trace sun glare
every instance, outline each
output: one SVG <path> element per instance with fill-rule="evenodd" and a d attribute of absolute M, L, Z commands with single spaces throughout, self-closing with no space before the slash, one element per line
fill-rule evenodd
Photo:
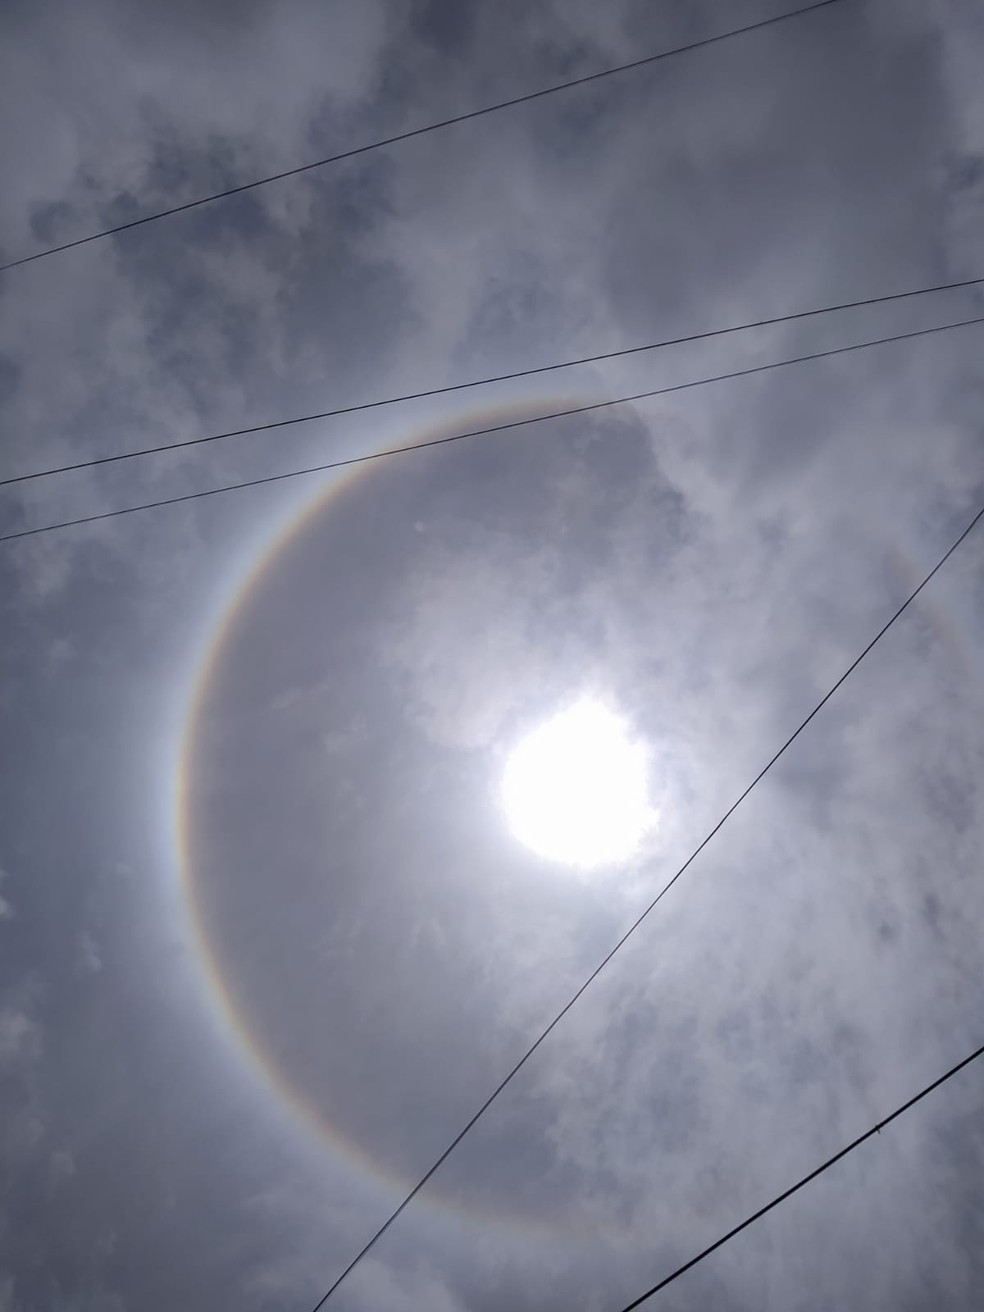
<path fill-rule="evenodd" d="M 595 701 L 583 700 L 537 727 L 519 742 L 508 758 L 502 780 L 502 802 L 511 829 L 515 836 L 536 854 L 551 861 L 585 869 L 624 861 L 632 855 L 656 818 L 647 798 L 645 748 L 631 739 L 624 721 Z"/>

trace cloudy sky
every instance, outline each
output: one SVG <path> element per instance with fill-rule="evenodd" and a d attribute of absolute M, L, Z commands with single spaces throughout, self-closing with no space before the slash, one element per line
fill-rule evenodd
<path fill-rule="evenodd" d="M 0 1312 L 306 1312 L 984 501 L 982 327 L 968 327 L 642 401 L 555 418 L 363 464 L 0 543 Z M 975 0 L 843 0 L 811 15 L 262 188 L 0 274 L 1 477 L 886 293 L 984 275 L 984 18 Z M 984 532 L 973 534 L 689 869 L 329 1305 L 352 1312 L 615 1312 L 981 1044 L 984 809 Z M 777 0 L 176 0 L 7 1 L 0 17 L 0 263 L 252 178 L 782 12 Z M 650 1303 L 679 1311 L 976 1308 L 984 1272 L 984 1070 L 973 1067 Z M 984 314 L 973 288 L 778 326 L 0 488 L 0 534 L 113 510 Z M 503 769 L 523 736 L 580 702 L 615 716 L 643 761 L 652 823 L 631 857 L 584 870 L 524 847 L 501 805 Z"/>

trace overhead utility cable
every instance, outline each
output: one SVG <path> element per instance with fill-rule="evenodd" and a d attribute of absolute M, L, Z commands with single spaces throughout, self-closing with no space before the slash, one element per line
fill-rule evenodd
<path fill-rule="evenodd" d="M 133 219 L 1 264 L 2 272 L 148 224 L 280 181 L 458 124 L 463 123 L 643 67 L 796 18 L 841 2 L 841 0 L 818 0 L 813 4 L 665 50 L 624 64 L 612 67 L 398 133 L 301 165 Z"/>
<path fill-rule="evenodd" d="M 1 478 L 0 487 L 133 459 L 352 414 L 377 408 L 449 394 L 482 386 L 517 380 L 569 368 L 594 364 L 655 350 L 700 342 L 723 336 L 794 322 L 833 313 L 977 286 L 984 284 L 984 278 L 980 277 L 845 302 L 665 339 L 547 364 L 334 408 L 323 411 L 151 446 Z"/>
<path fill-rule="evenodd" d="M 926 336 L 984 323 L 984 315 L 951 323 L 900 333 L 855 344 L 813 352 L 791 358 L 748 367 L 690 381 L 575 406 L 529 417 L 331 461 L 315 465 L 142 503 L 136 505 L 77 517 L 0 535 L 0 543 L 18 540 L 46 533 L 108 520 L 135 513 L 184 503 L 226 493 L 354 466 L 393 456 L 451 444 L 499 432 L 516 429 L 549 420 L 587 413 L 701 387 L 716 383 L 762 374 L 790 366 L 843 355 L 873 347 Z"/>
<path fill-rule="evenodd" d="M 825 1172 L 919 1102 L 984 1055 L 984 1046 L 981 1046 L 890 1114 L 765 1205 L 752 1214 L 698 1254 L 623 1308 L 621 1312 L 631 1312 L 698 1264 L 736 1236 Z"/>

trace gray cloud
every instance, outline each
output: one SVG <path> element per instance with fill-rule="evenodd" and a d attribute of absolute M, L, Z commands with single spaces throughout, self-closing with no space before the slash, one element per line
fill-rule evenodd
<path fill-rule="evenodd" d="M 0 813 L 11 880 L 0 889 L 1 1309 L 303 1308 L 314 1300 L 967 521 L 984 489 L 976 328 L 381 461 L 328 501 L 254 588 L 216 661 L 191 762 L 191 843 L 204 924 L 239 1016 L 277 1075 L 265 1076 L 215 1009 L 178 885 L 171 808 L 175 746 L 207 637 L 244 572 L 322 484 L 299 481 L 28 540 L 1 554 Z M 373 154 L 11 272 L 0 282 L 0 398 L 10 473 L 980 271 L 980 18 L 972 4 L 871 0 Z M 712 843 L 337 1297 L 341 1309 L 617 1308 L 980 1043 L 976 981 L 981 927 L 980 547 L 972 538 Z M 761 16 L 752 6 L 618 3 L 120 6 L 6 8 L 0 45 L 9 183 L 0 201 L 4 258 L 237 181 Z M 974 1307 L 981 1271 L 979 1100 L 972 1070 L 666 1292 L 670 1308 Z M 513 385 L 5 489 L 2 531 L 243 479 L 408 438 L 473 414 L 530 414 L 974 314 L 971 293 L 730 338 Z M 506 751 L 526 727 L 587 691 L 611 701 L 645 740 L 662 825 L 626 867 L 573 878 L 522 851 L 504 827 L 495 792 Z"/>

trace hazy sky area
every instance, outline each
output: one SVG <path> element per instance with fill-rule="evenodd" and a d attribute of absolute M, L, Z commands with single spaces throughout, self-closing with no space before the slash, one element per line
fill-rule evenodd
<path fill-rule="evenodd" d="M 0 543 L 0 1312 L 306 1312 L 984 502 L 984 326 L 973 326 L 77 527 Z M 984 8 L 975 0 L 844 0 L 801 18 L 344 161 L 0 273 L 0 477 L 867 297 L 984 275 Z M 327 1306 L 338 1312 L 615 1312 L 984 1042 L 984 524 L 964 544 L 688 870 Z M 0 8 L 0 262 L 332 153 L 795 8 L 797 0 L 52 0 Z M 976 1064 L 651 1301 L 654 1312 L 972 1312 L 984 1287 L 984 1064 Z M 0 488 L 0 535 L 984 314 L 974 288 L 814 318 Z M 632 856 L 587 870 L 539 855 L 516 839 L 500 801 L 504 766 L 525 734 L 579 703 L 607 708 L 642 754 L 654 822 Z"/>

